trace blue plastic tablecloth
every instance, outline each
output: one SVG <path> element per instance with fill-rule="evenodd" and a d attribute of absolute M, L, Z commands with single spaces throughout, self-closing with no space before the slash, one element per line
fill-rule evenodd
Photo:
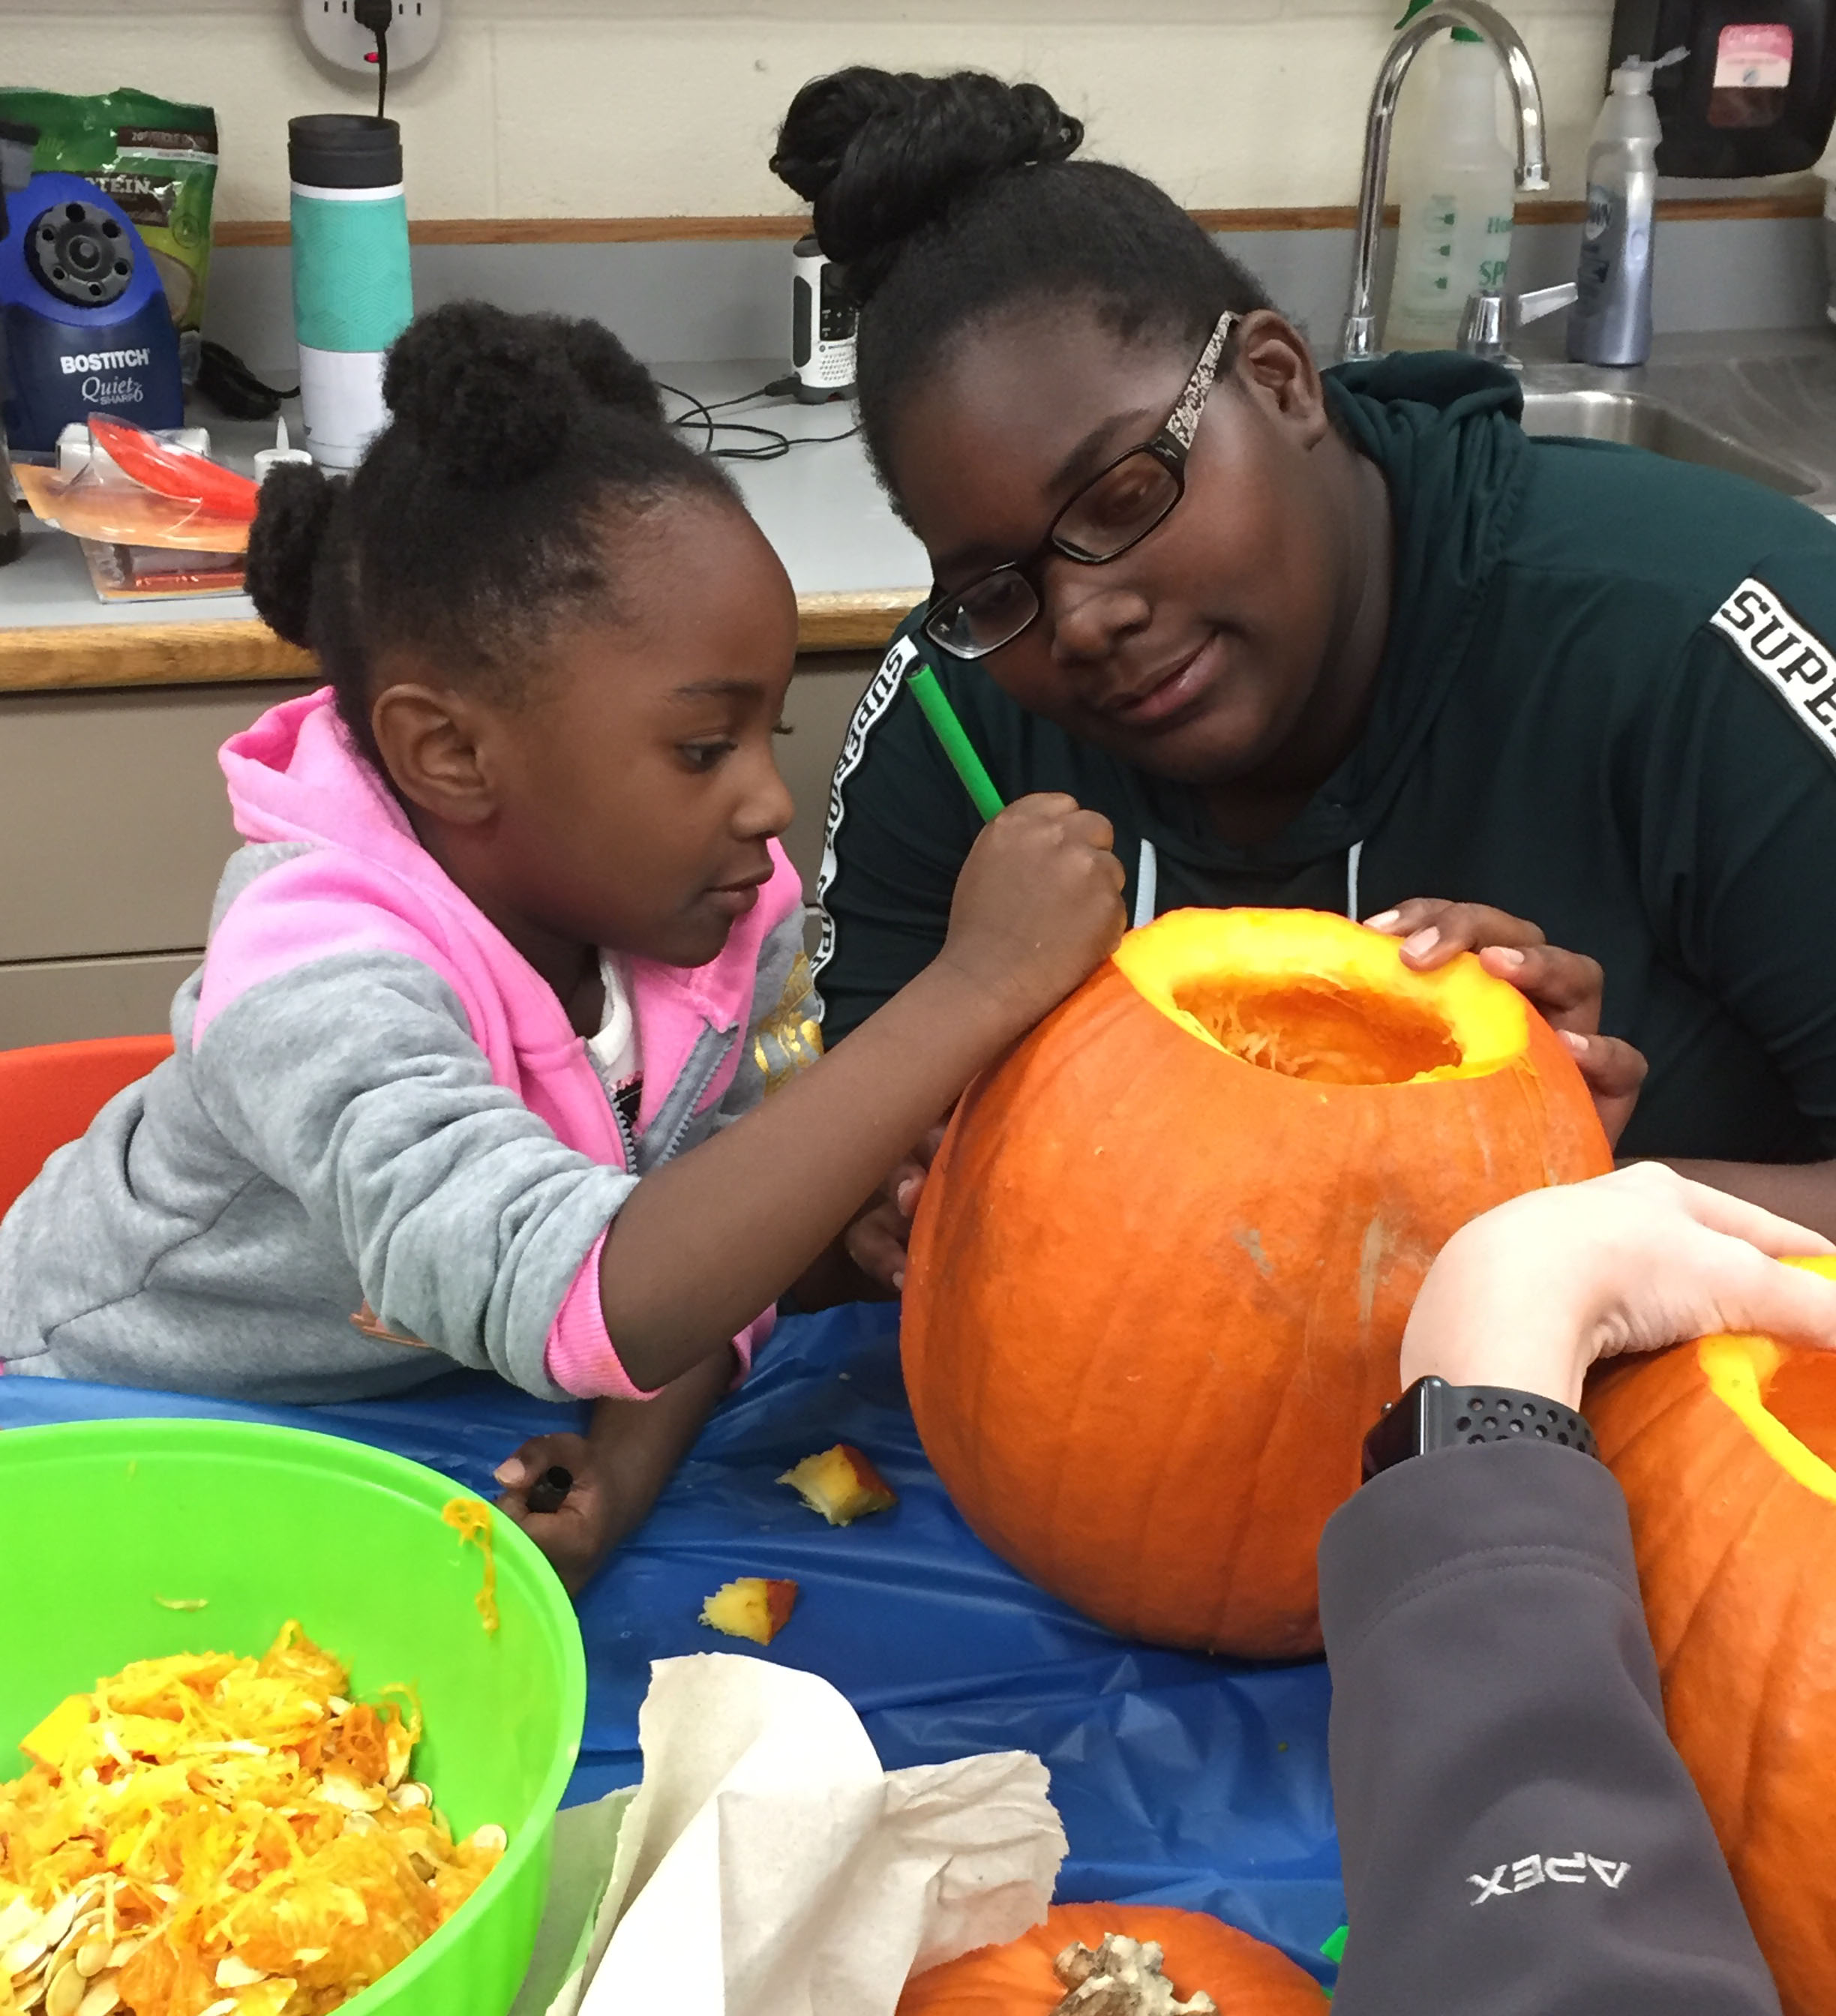
<path fill-rule="evenodd" d="M 862 1305 L 782 1323 L 751 1381 L 717 1411 L 647 1522 L 593 1582 L 578 1605 L 590 1675 L 586 1725 L 570 1804 L 637 1780 L 636 1716 L 653 1658 L 738 1645 L 697 1625 L 702 1599 L 735 1574 L 793 1576 L 801 1586 L 794 1618 L 764 1658 L 822 1674 L 854 1704 L 888 1769 L 1006 1748 L 1031 1749 L 1046 1760 L 1071 1846 L 1057 1892 L 1061 1900 L 1136 1899 L 1208 1910 L 1276 1944 L 1323 1975 L 1318 1946 L 1342 1921 L 1342 1898 L 1327 1768 L 1327 1679 L 1323 1664 L 1261 1668 L 1161 1651 L 1124 1640 L 1081 1618 L 999 1562 L 966 1529 L 922 1453 L 903 1393 L 893 1310 Z M 181 1414 L 274 1421 L 336 1433 L 413 1458 L 489 1496 L 495 1466 L 527 1436 L 578 1423 L 585 1409 L 549 1406 L 488 1377 L 455 1373 L 407 1398 L 310 1409 L 257 1406 L 18 1376 L 0 1379 L 0 1427 L 106 1417 Z M 901 1495 L 895 1510 L 832 1530 L 774 1481 L 792 1462 L 842 1439 L 867 1450 Z"/>

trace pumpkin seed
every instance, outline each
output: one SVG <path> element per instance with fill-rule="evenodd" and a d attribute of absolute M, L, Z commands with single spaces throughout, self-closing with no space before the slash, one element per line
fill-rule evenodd
<path fill-rule="evenodd" d="M 431 1806 L 431 1789 L 420 1781 L 409 1781 L 402 1784 L 391 1794 L 391 1802 L 400 1810 L 419 1809 Z"/>
<path fill-rule="evenodd" d="M 268 1978 L 265 1971 L 254 1968 L 232 1953 L 218 1963 L 214 1973 L 214 1984 L 220 1988 L 232 1989 L 254 1986 Z"/>
<path fill-rule="evenodd" d="M 45 2016 L 76 2016 L 87 1992 L 88 1982 L 77 1969 L 74 1954 L 63 1960 L 48 1976 L 44 2001 Z"/>
<path fill-rule="evenodd" d="M 92 1935 L 85 1939 L 76 1952 L 75 1964 L 77 1970 L 85 1979 L 91 1979 L 103 1971 L 107 1965 L 111 1949 L 110 1942 L 106 1938 Z"/>
<path fill-rule="evenodd" d="M 201 2016 L 229 2016 L 239 2008 L 237 1999 L 232 1996 L 220 1999 L 210 2005 L 201 2013 Z"/>
<path fill-rule="evenodd" d="M 99 1885 L 88 1892 L 79 1890 L 68 1892 L 50 1907 L 40 1921 L 38 1935 L 48 1949 L 59 1946 L 68 1935 L 77 1916 L 99 1892 Z"/>
<path fill-rule="evenodd" d="M 92 1982 L 77 2011 L 77 2016 L 112 2016 L 112 2012 L 121 2004 L 116 1975 L 108 1972 Z"/>
<path fill-rule="evenodd" d="M 477 1829 L 470 1837 L 468 1845 L 483 1852 L 501 1853 L 507 1848 L 507 1833 L 502 1827 L 496 1823 L 485 1823 Z"/>
<path fill-rule="evenodd" d="M 117 1940 L 110 1949 L 107 1965 L 112 1970 L 118 1970 L 125 1966 L 141 1949 L 149 1935 L 130 1936 Z"/>
<path fill-rule="evenodd" d="M 380 1788 L 361 1784 L 355 1778 L 327 1769 L 315 1795 L 319 1800 L 352 1813 L 370 1813 L 377 1810 L 385 1803 L 386 1795 Z"/>
<path fill-rule="evenodd" d="M 30 1972 L 42 1960 L 48 1949 L 49 1942 L 42 1939 L 35 1928 L 33 1932 L 10 1947 L 0 1960 L 0 1971 L 14 1978 Z"/>
<path fill-rule="evenodd" d="M 10 1903 L 0 1910 L 0 1953 L 7 1952 L 37 1923 L 38 1913 L 23 1894 L 15 1897 Z"/>

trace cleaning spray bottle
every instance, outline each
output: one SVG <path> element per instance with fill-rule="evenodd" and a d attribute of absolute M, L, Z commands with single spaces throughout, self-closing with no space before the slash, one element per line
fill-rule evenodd
<path fill-rule="evenodd" d="M 1629 56 L 1611 74 L 1609 92 L 1592 134 L 1586 164 L 1586 211 L 1577 274 L 1578 297 L 1568 324 L 1568 355 L 1571 361 L 1615 366 L 1642 365 L 1649 356 L 1652 333 L 1652 249 L 1660 123 L 1651 94 L 1653 72 L 1682 60 L 1687 52 L 1676 48 L 1654 62 Z"/>
<path fill-rule="evenodd" d="M 1466 301 L 1474 292 L 1503 290 L 1510 247 L 1515 189 L 1515 157 L 1499 135 L 1496 106 L 1497 59 L 1478 34 L 1457 26 L 1429 58 L 1434 64 L 1434 95 L 1427 110 L 1431 136 L 1424 157 L 1406 176 L 1401 198 L 1395 265 L 1383 338 L 1386 348 L 1416 350 L 1454 347 Z M 1429 1 L 1412 0 L 1405 22 Z"/>

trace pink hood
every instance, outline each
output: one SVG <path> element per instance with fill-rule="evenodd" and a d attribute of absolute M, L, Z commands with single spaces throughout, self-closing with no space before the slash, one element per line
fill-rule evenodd
<path fill-rule="evenodd" d="M 550 988 L 421 847 L 399 805 L 349 742 L 327 689 L 275 706 L 219 752 L 238 831 L 249 844 L 306 849 L 258 871 L 216 922 L 206 960 L 193 1046 L 218 1013 L 253 986 L 314 959 L 362 951 L 404 954 L 435 969 L 454 989 L 495 1080 L 547 1121 L 563 1143 L 603 1163 L 622 1166 L 625 1159 L 613 1109 L 585 1049 Z M 801 905 L 801 884 L 782 850 L 772 843 L 775 873 L 715 961 L 691 970 L 636 959 L 629 963 L 645 1078 L 637 1130 L 641 1134 L 668 1097 L 705 1028 L 743 1033 L 750 1022 L 761 946 L 771 931 Z M 742 1047 L 735 1041 L 695 1109 L 715 1104 L 732 1082 Z"/>

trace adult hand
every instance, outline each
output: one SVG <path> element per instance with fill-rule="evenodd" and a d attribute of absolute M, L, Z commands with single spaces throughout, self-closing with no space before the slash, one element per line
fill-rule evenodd
<path fill-rule="evenodd" d="M 967 981 L 1019 1035 L 1079 985 L 1115 948 L 1126 925 L 1121 898 L 1125 873 L 1114 852 L 1111 823 L 1063 794 L 1038 794 L 1016 801 L 981 830 L 959 875 L 952 898 L 948 937 L 935 963 Z"/>
<path fill-rule="evenodd" d="M 869 1205 L 850 1224 L 844 1237 L 846 1251 L 858 1268 L 873 1282 L 896 1294 L 902 1291 L 912 1222 L 929 1168 L 941 1143 L 947 1123 L 941 1121 L 913 1148 L 890 1174 Z"/>
<path fill-rule="evenodd" d="M 1489 906 L 1433 898 L 1416 898 L 1365 920 L 1367 927 L 1400 939 L 1404 965 L 1420 973 L 1435 970 L 1463 951 L 1474 952 L 1488 972 L 1514 985 L 1550 1023 L 1575 1058 L 1611 1145 L 1616 1143 L 1632 1113 L 1647 1069 L 1644 1057 L 1630 1044 L 1599 1032 L 1604 980 L 1602 967 L 1591 958 L 1550 945 L 1538 926 Z"/>
<path fill-rule="evenodd" d="M 496 1502 L 501 1510 L 526 1532 L 550 1562 L 570 1594 L 582 1589 L 626 1528 L 621 1499 L 588 1438 L 570 1432 L 532 1438 L 499 1466 L 494 1475 L 505 1491 Z M 570 1471 L 574 1482 L 560 1507 L 552 1513 L 532 1513 L 527 1504 L 527 1491 L 549 1468 L 558 1465 Z"/>
<path fill-rule="evenodd" d="M 1687 1180 L 1658 1164 L 1641 1164 L 1588 1182 L 1530 1192 L 1474 1219 L 1451 1238 L 1431 1269 L 1405 1330 L 1400 1370 L 1403 1386 L 1433 1373 L 1455 1384 L 1501 1384 L 1578 1406 L 1588 1367 L 1602 1357 L 1650 1350 L 1718 1331 L 1764 1332 L 1797 1343 L 1836 1348 L 1836 1281 L 1778 1264 L 1784 1256 L 1836 1254 L 1829 1240 L 1747 1202 Z"/>

